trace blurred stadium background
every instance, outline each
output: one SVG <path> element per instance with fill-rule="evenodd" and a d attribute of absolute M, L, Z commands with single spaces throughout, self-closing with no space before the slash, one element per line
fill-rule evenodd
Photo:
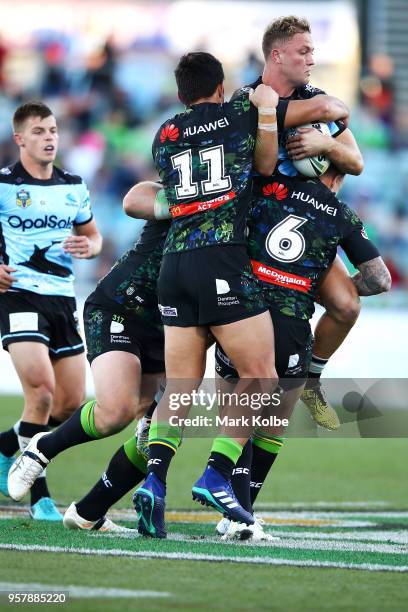
<path fill-rule="evenodd" d="M 315 66 L 311 82 L 346 101 L 352 109 L 351 127 L 365 156 L 364 175 L 347 178 L 341 196 L 364 218 L 369 234 L 379 246 L 393 276 L 393 288 L 389 295 L 365 299 L 363 312 L 352 335 L 327 368 L 327 376 L 405 377 L 408 353 L 400 339 L 408 334 L 408 49 L 406 0 L 242 1 L 224 0 L 210 1 L 188 0 L 160 1 L 114 0 L 53 0 L 2 1 L 0 28 L 0 167 L 15 161 L 17 152 L 11 138 L 11 117 L 16 106 L 27 99 L 40 98 L 49 104 L 58 118 L 60 129 L 60 165 L 85 178 L 91 190 L 94 213 L 105 240 L 102 255 L 94 261 L 77 264 L 77 290 L 80 298 L 86 297 L 100 277 L 108 271 L 113 261 L 137 238 L 143 224 L 125 217 L 121 205 L 124 194 L 136 181 L 156 178 L 150 153 L 152 138 L 160 122 L 179 109 L 172 69 L 185 50 L 198 49 L 214 52 L 225 64 L 228 93 L 257 77 L 262 69 L 261 38 L 265 25 L 278 15 L 295 13 L 309 18 L 315 42 Z M 5 351 L 0 351 L 0 392 L 18 392 L 19 386 Z"/>
<path fill-rule="evenodd" d="M 261 38 L 265 26 L 275 17 L 291 13 L 305 16 L 311 21 L 316 51 L 312 83 L 345 100 L 352 107 L 352 128 L 366 160 L 362 177 L 347 177 L 341 196 L 365 219 L 369 235 L 377 242 L 394 278 L 390 294 L 364 300 L 363 313 L 348 339 L 325 370 L 325 377 L 407 378 L 408 295 L 408 0 L 207 1 L 191 0 L 156 1 L 118 0 L 2 0 L 0 26 L 0 167 L 16 161 L 17 150 L 11 139 L 11 117 L 16 106 L 27 99 L 41 98 L 52 107 L 60 125 L 60 165 L 86 179 L 91 191 L 94 213 L 105 240 L 101 257 L 77 266 L 77 291 L 81 303 L 115 259 L 138 237 L 142 224 L 122 214 L 122 197 L 136 181 L 156 178 L 150 154 L 151 140 L 159 124 L 179 108 L 172 71 L 181 53 L 191 49 L 211 51 L 224 62 L 228 93 L 257 77 L 262 69 Z M 302 439 L 290 439 L 257 507 L 266 512 L 267 526 L 284 539 L 269 549 L 237 545 L 230 554 L 266 554 L 275 567 L 252 564 L 192 562 L 194 555 L 201 552 L 213 530 L 212 523 L 201 525 L 205 513 L 188 514 L 169 525 L 174 538 L 164 543 L 114 539 L 63 530 L 62 526 L 34 524 L 27 520 L 27 506 L 15 508 L 11 500 L 0 499 L 0 558 L 2 589 L 17 588 L 23 582 L 81 585 L 89 591 L 99 586 L 99 599 L 70 602 L 70 610 L 128 610 L 117 588 L 167 589 L 171 594 L 165 609 L 270 610 L 406 610 L 407 590 L 406 535 L 408 495 L 406 484 L 407 441 L 383 434 L 382 440 L 347 439 L 316 428 Z M 52 493 L 62 509 L 85 493 L 106 466 L 107 459 L 134 430 L 131 426 L 119 435 L 63 453 L 47 471 Z M 168 510 L 194 511 L 189 487 L 201 469 L 211 440 L 187 439 L 170 470 Z M 0 348 L 0 430 L 10 427 L 21 415 L 20 385 L 7 353 Z M 151 556 L 151 560 L 61 554 L 62 550 L 94 547 L 133 549 L 128 554 Z M 135 526 L 128 495 L 117 505 L 116 516 Z M 369 573 L 372 564 L 379 569 L 394 563 L 395 572 Z M 209 550 L 213 560 L 228 549 L 218 544 Z M 144 601 L 141 610 L 163 610 L 153 602 Z M 288 567 L 277 567 L 280 557 L 291 559 Z M 365 570 L 350 576 L 345 567 Z M 171 560 L 156 560 L 167 551 Z M 114 600 L 104 599 L 108 587 Z M 406 437 L 405 423 L 397 434 Z M 87 390 L 93 393 L 90 375 Z"/>

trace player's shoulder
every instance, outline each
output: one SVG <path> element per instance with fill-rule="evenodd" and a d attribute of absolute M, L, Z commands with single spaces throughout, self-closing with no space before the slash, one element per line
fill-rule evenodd
<path fill-rule="evenodd" d="M 181 130 L 181 125 L 188 113 L 184 111 L 173 116 L 163 122 L 159 127 L 156 132 L 153 142 L 153 147 L 158 146 L 164 145 L 167 143 L 174 143 L 180 138 Z"/>
<path fill-rule="evenodd" d="M 83 178 L 78 175 L 73 174 L 64 169 L 54 166 L 54 173 L 55 177 L 59 183 L 63 183 L 73 185 L 79 185 L 84 184 Z"/>
<path fill-rule="evenodd" d="M 293 99 L 308 99 L 321 94 L 325 94 L 325 91 L 310 84 L 306 84 L 298 87 L 295 89 L 291 97 Z"/>
<path fill-rule="evenodd" d="M 299 175 L 300 176 L 288 177 L 281 177 L 283 178 L 282 182 L 291 189 L 291 197 L 297 199 L 304 201 L 309 201 L 313 198 L 315 200 L 328 205 L 334 208 L 340 208 L 341 204 L 334 193 L 323 183 L 317 178 L 310 178 Z"/>
<path fill-rule="evenodd" d="M 248 98 L 250 94 L 254 91 L 259 84 L 262 84 L 262 77 L 260 76 L 257 80 L 250 84 L 242 86 L 234 91 L 230 99 L 230 102 L 234 102 L 235 100 L 246 99 Z"/>
<path fill-rule="evenodd" d="M 16 168 L 17 164 L 13 164 L 13 165 L 6 166 L 0 169 L 0 183 L 7 184 L 12 184 L 16 182 L 17 177 Z"/>

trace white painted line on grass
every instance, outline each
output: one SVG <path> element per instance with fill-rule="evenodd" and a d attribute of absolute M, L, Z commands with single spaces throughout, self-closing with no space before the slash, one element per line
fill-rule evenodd
<path fill-rule="evenodd" d="M 29 592 L 56 593 L 67 593 L 69 597 L 76 598 L 161 598 L 169 597 L 171 594 L 167 592 L 143 590 L 133 590 L 113 588 L 88 587 L 71 585 L 54 585 L 38 583 L 26 583 L 0 582 L 0 591 Z"/>
<path fill-rule="evenodd" d="M 264 509 L 268 510 L 281 509 L 306 509 L 313 508 L 326 509 L 324 508 L 335 510 L 339 508 L 352 509 L 366 509 L 364 510 L 383 508 L 391 508 L 392 506 L 389 502 L 383 501 L 339 501 L 335 502 L 321 501 L 310 502 L 304 501 L 299 501 L 297 502 L 279 502 L 275 503 L 269 502 L 257 502 L 256 505 L 257 509 Z"/>
<path fill-rule="evenodd" d="M 156 559 L 202 561 L 225 562 L 260 564 L 279 566 L 314 567 L 321 568 L 323 567 L 332 568 L 362 570 L 373 571 L 386 571 L 402 573 L 408 572 L 408 565 L 394 566 L 395 565 L 363 563 L 351 563 L 307 560 L 307 561 L 287 559 L 274 559 L 266 557 L 251 557 L 229 556 L 189 553 L 171 553 L 144 551 L 125 551 L 118 549 L 102 550 L 98 549 L 53 547 L 42 545 L 28 545 L 0 544 L 0 549 L 30 552 L 68 553 L 89 556 L 108 556 L 147 559 Z"/>
<path fill-rule="evenodd" d="M 276 529 L 271 529 L 267 528 L 267 533 L 279 537 L 283 539 L 287 537 L 295 539 L 326 540 L 347 540 L 381 542 L 392 544 L 408 545 L 408 530 L 404 531 L 399 530 L 381 531 L 374 531 L 336 532 L 329 532 L 323 533 L 314 531 L 314 532 L 284 531 Z"/>

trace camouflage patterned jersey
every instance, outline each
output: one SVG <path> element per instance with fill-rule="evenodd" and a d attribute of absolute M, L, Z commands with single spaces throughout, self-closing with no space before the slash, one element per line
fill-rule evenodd
<path fill-rule="evenodd" d="M 251 191 L 251 172 L 257 125 L 257 111 L 248 98 L 248 90 L 242 90 L 231 102 L 222 104 L 204 103 L 195 105 L 164 123 L 158 131 L 153 143 L 153 157 L 169 202 L 173 219 L 164 250 L 166 254 L 222 244 L 246 244 L 244 235 Z"/>
<path fill-rule="evenodd" d="M 278 175 L 270 179 L 258 180 L 254 186 L 253 206 L 249 224 L 249 253 L 254 273 L 264 283 L 269 307 L 285 315 L 308 320 L 314 312 L 314 302 L 322 275 L 335 258 L 337 247 L 341 246 L 352 263 L 358 265 L 379 256 L 377 249 L 367 238 L 361 220 L 348 206 L 338 200 L 332 192 L 318 180 L 284 177 Z"/>
<path fill-rule="evenodd" d="M 94 292 L 88 299 L 99 304 L 106 304 L 120 312 L 124 311 L 133 314 L 155 328 L 162 329 L 162 324 L 159 311 L 156 291 L 165 240 L 170 225 L 170 221 L 147 221 L 144 227 L 138 242 L 117 261 L 111 270 L 98 284 Z"/>

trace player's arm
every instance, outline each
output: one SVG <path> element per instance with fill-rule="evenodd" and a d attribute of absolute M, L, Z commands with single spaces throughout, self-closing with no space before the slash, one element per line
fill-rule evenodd
<path fill-rule="evenodd" d="M 90 259 L 95 257 L 100 253 L 102 246 L 102 237 L 98 230 L 95 219 L 91 219 L 89 222 L 81 224 L 74 225 L 73 234 L 66 239 L 63 243 L 64 250 L 72 256 L 79 259 Z"/>
<path fill-rule="evenodd" d="M 391 276 L 389 271 L 381 256 L 379 256 L 371 260 L 357 266 L 359 271 L 351 277 L 355 285 L 360 296 L 367 296 L 374 295 L 389 291 L 391 287 Z"/>
<path fill-rule="evenodd" d="M 346 223 L 344 235 L 340 243 L 348 258 L 359 271 L 351 277 L 357 289 L 359 296 L 365 296 L 374 295 L 389 291 L 391 287 L 391 275 L 379 252 L 374 243 L 369 240 L 361 221 L 354 212 L 344 205 L 343 211 L 347 213 L 343 217 Z"/>
<path fill-rule="evenodd" d="M 4 293 L 10 288 L 12 284 L 16 279 L 16 278 L 12 276 L 12 273 L 16 271 L 16 269 L 9 266 L 5 264 L 0 264 L 0 293 Z"/>
<path fill-rule="evenodd" d="M 148 181 L 144 181 L 133 186 L 125 196 L 123 202 L 123 208 L 125 213 L 129 216 L 133 218 L 149 220 L 154 219 L 158 220 L 171 218 L 168 203 L 161 184 Z"/>
<path fill-rule="evenodd" d="M 276 112 L 276 107 L 279 100 L 279 96 L 271 87 L 261 84 L 248 96 L 251 102 L 258 110 L 258 120 L 256 140 L 253 163 L 254 169 L 263 176 L 270 176 L 274 171 L 278 157 L 277 121 Z"/>
<path fill-rule="evenodd" d="M 281 101 L 278 107 L 278 111 L 283 111 L 284 115 L 283 123 L 282 127 L 288 128 L 292 127 L 296 127 L 303 124 L 319 121 L 325 122 L 341 120 L 347 124 L 349 117 L 349 109 L 342 101 L 335 97 L 324 94 L 319 94 L 308 99 L 302 100 Z"/>
<path fill-rule="evenodd" d="M 322 134 L 319 130 L 312 128 L 299 128 L 296 135 L 288 138 L 286 146 L 289 156 L 292 160 L 299 160 L 307 157 L 319 155 L 325 155 L 336 167 L 343 174 L 359 175 L 363 170 L 364 165 L 362 155 L 351 131 L 346 129 L 334 138 L 330 135 Z"/>

